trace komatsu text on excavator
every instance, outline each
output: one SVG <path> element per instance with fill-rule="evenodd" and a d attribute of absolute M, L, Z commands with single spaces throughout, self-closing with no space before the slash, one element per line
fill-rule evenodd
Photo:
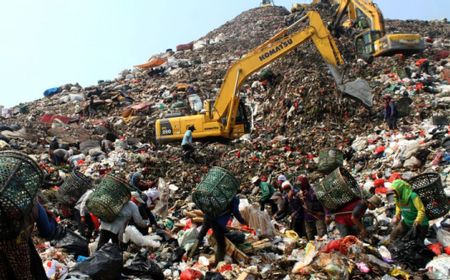
<path fill-rule="evenodd" d="M 194 138 L 217 137 L 231 139 L 238 138 L 249 132 L 250 127 L 243 102 L 240 100 L 239 91 L 242 84 L 249 76 L 278 58 L 283 56 L 301 44 L 311 39 L 317 49 L 330 68 L 340 90 L 347 94 L 359 99 L 367 106 L 372 106 L 372 99 L 371 90 L 366 81 L 358 79 L 355 81 L 344 84 L 336 66 L 344 63 L 340 53 L 328 29 L 324 24 L 319 14 L 314 11 L 310 11 L 302 18 L 290 26 L 282 30 L 265 42 L 232 64 L 226 74 L 220 90 L 215 100 L 205 100 L 203 113 L 195 115 L 168 118 L 156 120 L 155 126 L 156 140 L 160 142 L 167 142 L 181 139 L 186 131 L 191 125 L 195 125 Z M 301 30 L 293 30 L 299 23 L 309 19 L 309 26 Z"/>
<path fill-rule="evenodd" d="M 364 30 L 355 37 L 356 51 L 365 58 L 392 55 L 398 53 L 409 54 L 423 51 L 425 47 L 423 38 L 418 34 L 386 34 L 383 16 L 377 5 L 370 0 L 338 0 L 334 2 L 339 4 L 336 10 L 331 27 L 336 36 L 342 28 L 349 28 L 357 26 Z"/>

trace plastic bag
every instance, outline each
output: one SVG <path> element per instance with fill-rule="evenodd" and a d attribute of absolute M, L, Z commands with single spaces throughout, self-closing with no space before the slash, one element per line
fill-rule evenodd
<path fill-rule="evenodd" d="M 148 258 L 148 252 L 144 251 L 137 254 L 134 258 L 129 265 L 124 266 L 123 273 L 127 275 L 131 275 L 141 277 L 149 277 L 153 280 L 164 280 L 164 275 L 162 269 L 154 262 Z"/>
<path fill-rule="evenodd" d="M 123 262 L 122 252 L 117 244 L 108 243 L 103 246 L 90 257 L 86 260 L 76 265 L 74 269 L 88 275 L 93 279 L 110 280 L 108 279 L 115 280 L 121 278 L 121 274 Z"/>
<path fill-rule="evenodd" d="M 134 226 L 127 226 L 123 235 L 123 239 L 124 243 L 128 243 L 130 241 L 135 244 L 142 247 L 146 247 L 157 248 L 161 245 L 159 241 L 155 241 L 161 239 L 161 237 L 157 236 L 145 236 L 140 233 L 138 229 Z"/>
<path fill-rule="evenodd" d="M 202 279 L 203 275 L 200 271 L 192 269 L 187 269 L 183 271 L 180 276 L 180 280 L 197 280 Z"/>
<path fill-rule="evenodd" d="M 179 246 L 183 248 L 184 250 L 189 251 L 189 250 L 193 245 L 197 239 L 198 235 L 198 232 L 195 226 L 192 228 L 185 231 L 180 231 L 178 234 L 178 239 L 177 239 Z"/>
<path fill-rule="evenodd" d="M 450 256 L 446 255 L 442 255 L 434 259 L 426 265 L 426 269 L 428 270 L 427 275 L 430 279 L 436 279 L 440 280 L 449 279 L 450 277 Z"/>
<path fill-rule="evenodd" d="M 292 271 L 294 273 L 298 273 L 302 270 L 301 269 L 309 265 L 312 261 L 318 252 L 317 249 L 312 242 L 309 242 L 305 248 L 304 253 L 304 255 L 303 259 L 296 263 Z"/>
<path fill-rule="evenodd" d="M 44 270 L 45 268 L 46 276 L 50 279 L 65 279 L 68 273 L 68 268 L 63 264 L 55 260 L 51 260 L 44 263 Z"/>
<path fill-rule="evenodd" d="M 225 279 L 220 273 L 216 272 L 212 272 L 208 271 L 207 273 L 206 271 L 205 277 L 202 279 L 207 280 L 225 280 Z"/>
<path fill-rule="evenodd" d="M 89 250 L 88 246 L 89 244 L 87 240 L 81 236 L 69 229 L 66 229 L 66 232 L 61 239 L 51 241 L 51 245 L 57 248 L 62 248 L 66 250 L 71 254 L 73 254 L 76 256 L 80 255 L 85 256 L 89 256 Z"/>
<path fill-rule="evenodd" d="M 267 212 L 260 211 L 258 206 L 251 205 L 249 206 L 243 207 L 239 209 L 244 220 L 248 222 L 250 228 L 255 229 L 258 236 L 273 237 L 275 230 L 273 225 L 271 221 L 271 218 Z M 233 223 L 234 226 L 237 223 Z"/>
<path fill-rule="evenodd" d="M 440 228 L 437 232 L 437 240 L 445 247 L 446 247 L 450 246 L 450 232 L 442 228 Z"/>

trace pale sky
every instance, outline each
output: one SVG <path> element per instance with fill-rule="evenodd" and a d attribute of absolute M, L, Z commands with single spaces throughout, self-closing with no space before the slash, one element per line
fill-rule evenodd
<path fill-rule="evenodd" d="M 146 0 L 1 0 L 0 4 L 0 33 L 1 37 L 0 50 L 0 105 L 10 106 L 40 98 L 45 89 L 65 84 L 78 82 L 83 86 L 96 85 L 98 80 L 112 80 L 123 70 L 144 62 L 153 55 L 164 51 L 168 48 L 174 49 L 177 44 L 186 43 L 199 38 L 245 11 L 258 6 L 260 0 L 209 0 L 181 1 Z M 450 0 L 375 0 L 386 18 L 411 19 L 435 19 L 450 18 Z M 275 4 L 290 9 L 293 2 L 311 2 L 309 1 L 280 1 L 274 0 Z"/>

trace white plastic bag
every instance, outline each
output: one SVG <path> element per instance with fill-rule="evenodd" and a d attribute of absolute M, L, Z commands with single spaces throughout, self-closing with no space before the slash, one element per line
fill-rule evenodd
<path fill-rule="evenodd" d="M 426 269 L 428 270 L 427 275 L 430 279 L 439 280 L 445 280 L 450 279 L 450 256 L 444 254 L 437 257 L 436 257 L 426 265 Z"/>
<path fill-rule="evenodd" d="M 128 243 L 130 241 L 135 244 L 142 247 L 146 247 L 157 248 L 161 245 L 159 241 L 160 237 L 155 235 L 156 236 L 145 236 L 141 234 L 135 226 L 127 226 L 124 233 L 122 238 L 124 243 Z"/>
<path fill-rule="evenodd" d="M 450 246 L 450 232 L 442 228 L 440 228 L 437 232 L 437 240 L 444 246 L 442 247 L 446 247 Z"/>

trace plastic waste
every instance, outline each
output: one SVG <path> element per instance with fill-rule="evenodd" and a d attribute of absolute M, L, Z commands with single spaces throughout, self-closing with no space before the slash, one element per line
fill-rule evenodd
<path fill-rule="evenodd" d="M 445 247 L 446 247 L 450 246 L 450 232 L 444 229 L 445 228 L 439 228 L 437 232 L 437 240 Z"/>
<path fill-rule="evenodd" d="M 130 264 L 124 266 L 123 271 L 124 275 L 129 275 L 147 278 L 148 277 L 153 280 L 165 280 L 164 274 L 161 268 L 153 261 L 148 258 L 148 251 L 140 251 L 132 260 Z"/>
<path fill-rule="evenodd" d="M 450 256 L 446 255 L 442 255 L 435 258 L 426 265 L 426 269 L 429 271 L 425 274 L 431 279 L 439 280 L 450 279 Z"/>
<path fill-rule="evenodd" d="M 120 279 L 122 268 L 123 259 L 121 251 L 117 244 L 108 243 L 103 246 L 90 257 L 83 262 L 77 264 L 74 268 L 74 270 L 79 271 L 90 276 L 90 277 L 95 279 L 110 280 Z"/>
<path fill-rule="evenodd" d="M 161 245 L 159 241 L 156 241 L 161 239 L 158 235 L 152 236 L 143 236 L 135 226 L 127 226 L 123 235 L 123 240 L 126 244 L 130 241 L 135 244 L 142 247 L 146 247 L 157 248 Z"/>
<path fill-rule="evenodd" d="M 305 248 L 304 252 L 303 259 L 296 263 L 292 271 L 294 273 L 299 273 L 301 269 L 305 267 L 310 264 L 317 253 L 317 249 L 313 243 L 311 242 L 309 242 Z"/>
<path fill-rule="evenodd" d="M 67 276 L 68 272 L 68 268 L 63 264 L 55 260 L 51 260 L 44 263 L 44 267 L 46 274 L 49 279 L 63 279 Z"/>
<path fill-rule="evenodd" d="M 200 271 L 192 269 L 187 269 L 183 271 L 180 276 L 180 280 L 197 280 L 202 279 L 203 275 Z"/>
<path fill-rule="evenodd" d="M 89 250 L 88 246 L 89 244 L 87 240 L 81 236 L 69 229 L 66 229 L 66 232 L 61 239 L 51 241 L 52 246 L 53 246 L 57 248 L 62 248 L 66 250 L 70 253 L 75 255 L 76 256 L 80 255 L 84 256 L 88 256 L 89 254 Z"/>

